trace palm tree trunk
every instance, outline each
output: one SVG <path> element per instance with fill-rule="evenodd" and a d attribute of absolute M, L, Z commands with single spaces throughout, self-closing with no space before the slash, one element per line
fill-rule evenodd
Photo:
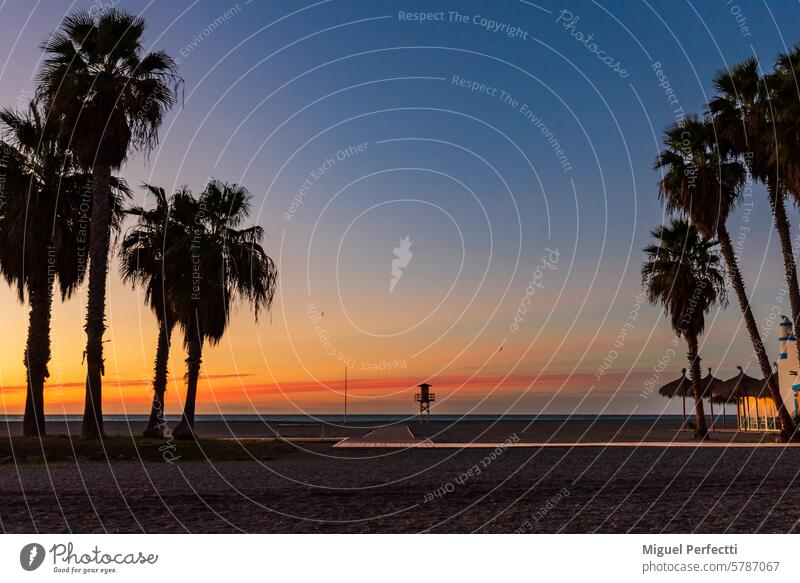
<path fill-rule="evenodd" d="M 686 335 L 688 347 L 688 357 L 690 369 L 690 377 L 692 385 L 695 405 L 695 437 L 699 439 L 704 439 L 708 434 L 704 413 L 703 402 L 703 397 L 701 383 L 701 377 L 700 360 L 698 356 L 698 344 L 697 337 L 693 335 Z"/>
<path fill-rule="evenodd" d="M 794 423 L 785 406 L 776 380 L 772 372 L 771 366 L 756 323 L 746 292 L 729 234 L 725 226 L 721 225 L 718 229 L 718 236 L 722 253 L 726 263 L 732 285 L 736 294 L 751 341 L 763 376 L 767 381 L 769 391 L 779 412 L 782 430 L 782 438 L 788 441 L 794 434 Z"/>
<path fill-rule="evenodd" d="M 188 353 L 186 361 L 187 367 L 187 394 L 182 418 L 179 424 L 172 433 L 177 438 L 189 438 L 194 436 L 194 423 L 197 388 L 202 358 L 203 338 L 198 332 L 198 328 L 196 326 L 187 339 L 188 349 Z"/>
<path fill-rule="evenodd" d="M 46 435 L 44 412 L 44 381 L 48 375 L 47 366 L 51 356 L 50 347 L 50 325 L 53 281 L 49 279 L 45 288 L 40 290 L 29 288 L 29 297 L 30 305 L 28 334 L 24 357 L 24 361 L 27 371 L 27 390 L 25 408 L 23 420 L 23 436 L 42 436 Z"/>
<path fill-rule="evenodd" d="M 784 261 L 785 277 L 788 288 L 792 313 L 792 324 L 796 324 L 800 315 L 800 289 L 798 282 L 797 270 L 791 240 L 790 225 L 786 213 L 784 192 L 779 188 L 773 185 L 775 180 L 769 180 L 767 185 L 774 218 L 775 227 L 778 233 Z M 796 339 L 798 350 L 799 362 L 800 364 L 800 335 Z"/>
<path fill-rule="evenodd" d="M 82 427 L 82 436 L 88 438 L 103 437 L 102 394 L 102 377 L 104 373 L 103 352 L 103 336 L 105 329 L 105 313 L 106 285 L 110 236 L 110 166 L 98 163 L 93 169 L 93 187 L 89 255 L 89 273 L 88 306 L 85 328 L 87 335 L 86 355 L 87 369 L 85 404 Z"/>
<path fill-rule="evenodd" d="M 146 427 L 143 433 L 145 437 L 163 438 L 167 424 L 164 418 L 164 395 L 166 390 L 168 370 L 169 346 L 173 323 L 160 319 L 158 341 L 154 367 L 154 376 L 153 387 L 154 393 L 150 416 Z"/>

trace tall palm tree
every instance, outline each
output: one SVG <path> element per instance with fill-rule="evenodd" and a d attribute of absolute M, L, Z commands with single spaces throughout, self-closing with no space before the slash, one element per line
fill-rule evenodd
<path fill-rule="evenodd" d="M 669 211 L 680 213 L 688 217 L 703 237 L 708 239 L 715 238 L 719 241 L 721 252 L 726 264 L 730 281 L 736 295 L 762 374 L 768 381 L 770 393 L 780 414 L 783 439 L 789 439 L 794 433 L 794 423 L 785 406 L 754 317 L 731 239 L 726 227 L 726 221 L 739 198 L 745 179 L 746 171 L 740 161 L 721 148 L 715 137 L 713 127 L 694 116 L 687 116 L 683 121 L 670 125 L 665 132 L 664 143 L 666 147 L 656 160 L 655 168 L 663 171 L 662 178 L 659 182 L 659 195 Z"/>
<path fill-rule="evenodd" d="M 231 185 L 212 179 L 198 198 L 194 198 L 187 190 L 172 197 L 175 222 L 182 230 L 180 237 L 175 237 L 172 247 L 170 263 L 177 266 L 176 271 L 168 270 L 173 279 L 166 282 L 166 294 L 184 334 L 184 343 L 187 350 L 187 395 L 182 419 L 172 434 L 177 437 L 191 437 L 194 433 L 195 406 L 203 347 L 206 341 L 213 345 L 221 339 L 227 327 L 233 302 L 240 298 L 251 304 L 256 319 L 262 309 L 269 310 L 274 293 L 277 271 L 273 261 L 262 248 L 263 230 L 257 226 L 242 229 L 242 224 L 249 214 L 251 197 L 246 189 L 237 185 Z"/>
<path fill-rule="evenodd" d="M 104 11 L 95 17 L 83 10 L 65 18 L 59 30 L 44 43 L 45 56 L 39 76 L 39 93 L 62 124 L 62 134 L 79 165 L 93 175 L 88 305 L 85 329 L 87 334 L 86 355 L 87 364 L 86 395 L 82 432 L 84 437 L 97 437 L 103 434 L 102 402 L 103 342 L 110 231 L 108 219 L 109 185 L 112 171 L 121 167 L 132 151 L 149 151 L 157 144 L 159 128 L 167 111 L 176 101 L 177 79 L 174 62 L 164 51 L 144 54 L 141 42 L 146 23 L 140 18 L 113 9 Z"/>
<path fill-rule="evenodd" d="M 57 279 L 62 300 L 70 296 L 84 279 L 86 230 L 90 205 L 91 178 L 89 174 L 77 172 L 58 126 L 52 118 L 48 118 L 38 102 L 32 101 L 24 113 L 6 109 L 0 112 L 0 122 L 5 129 L 0 146 L 0 175 L 4 179 L 0 187 L 0 271 L 8 282 L 15 287 L 21 303 L 27 297 L 30 307 L 28 333 L 24 356 L 27 374 L 23 435 L 42 436 L 46 434 L 44 418 L 44 382 L 49 377 L 48 366 L 50 358 L 50 325 L 53 290 Z M 118 227 L 122 206 L 121 197 L 128 193 L 124 182 L 112 179 L 109 223 Z"/>
<path fill-rule="evenodd" d="M 683 219 L 673 218 L 670 225 L 662 225 L 650 232 L 657 241 L 644 248 L 647 258 L 641 269 L 643 286 L 651 303 L 661 304 L 671 320 L 672 327 L 677 336 L 685 338 L 688 346 L 688 358 L 695 405 L 695 437 L 702 439 L 708 434 L 704 413 L 700 363 L 698 351 L 698 336 L 703 332 L 705 325 L 705 316 L 717 303 L 725 301 L 725 286 L 715 242 L 703 239 L 695 228 Z"/>
<path fill-rule="evenodd" d="M 177 267 L 171 257 L 176 239 L 180 239 L 181 229 L 172 216 L 171 202 L 164 189 L 150 185 L 145 185 L 146 190 L 156 201 L 155 207 L 149 210 L 139 206 L 128 208 L 127 213 L 138 218 L 137 222 L 127 233 L 121 245 L 120 254 L 120 270 L 123 280 L 134 285 L 142 285 L 145 290 L 145 299 L 156 316 L 159 329 L 154 367 L 153 398 L 149 419 L 143 434 L 147 437 L 163 437 L 166 429 L 164 414 L 164 395 L 166 391 L 168 372 L 168 361 L 171 335 L 176 322 L 171 303 L 167 299 L 166 282 L 171 281 L 175 275 L 167 273 Z"/>
<path fill-rule="evenodd" d="M 772 149 L 770 163 L 780 169 L 780 178 L 795 201 L 800 205 L 800 43 L 789 52 L 780 54 L 777 58 L 774 71 L 765 78 L 770 91 L 773 128 L 776 136 L 776 147 Z"/>
<path fill-rule="evenodd" d="M 784 263 L 785 276 L 794 322 L 800 317 L 800 291 L 788 217 L 785 206 L 786 183 L 784 173 L 785 164 L 779 159 L 777 113 L 784 104 L 774 96 L 774 81 L 764 78 L 760 73 L 758 60 L 751 58 L 731 68 L 720 71 L 714 77 L 716 95 L 708 104 L 710 119 L 721 142 L 735 156 L 745 163 L 751 177 L 766 185 L 773 214 L 773 223 L 779 236 Z M 800 337 L 796 344 L 800 355 Z"/>

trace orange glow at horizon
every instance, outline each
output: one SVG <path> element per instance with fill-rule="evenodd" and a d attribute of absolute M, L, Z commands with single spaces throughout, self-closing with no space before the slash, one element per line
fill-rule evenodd
<path fill-rule="evenodd" d="M 588 339 L 577 337 L 549 338 L 535 342 L 536 353 L 529 348 L 530 339 L 517 343 L 508 341 L 500 352 L 494 338 L 501 337 L 502 329 L 477 339 L 469 336 L 469 325 L 415 358 L 394 363 L 385 354 L 409 354 L 430 332 L 424 329 L 416 339 L 401 338 L 389 346 L 380 339 L 363 339 L 329 312 L 324 315 L 325 335 L 333 339 L 337 352 L 332 355 L 306 315 L 307 308 L 302 298 L 283 301 L 279 295 L 270 316 L 255 324 L 247 311 L 239 307 L 223 340 L 216 346 L 205 346 L 197 406 L 198 414 L 239 414 L 342 413 L 344 362 L 349 364 L 348 403 L 350 413 L 414 413 L 416 385 L 423 381 L 432 382 L 437 398 L 433 413 L 584 413 L 588 410 L 607 410 L 624 382 L 638 394 L 649 371 L 626 368 L 622 359 L 599 380 L 594 376 L 599 360 L 586 360 L 578 370 L 566 355 L 582 352 Z M 109 327 L 106 333 L 106 375 L 104 379 L 104 412 L 108 414 L 145 414 L 149 412 L 156 333 L 155 317 L 143 303 L 139 290 L 128 289 L 112 277 L 109 288 Z M 45 387 L 46 414 L 81 414 L 84 402 L 83 328 L 85 288 L 67 302 L 54 301 L 50 376 Z M 5 328 L 17 332 L 0 337 L 0 397 L 4 414 L 22 414 L 25 396 L 25 370 L 22 362 L 28 309 L 18 303 L 6 285 L 0 288 Z M 186 390 L 183 375 L 186 355 L 178 330 L 172 337 L 166 405 L 167 415 L 180 415 Z M 612 403 L 613 412 L 630 411 L 630 404 Z M 594 346 L 600 356 L 609 346 L 599 340 Z M 388 320 L 403 320 L 395 315 Z M 658 408 L 668 404 L 657 401 Z"/>
<path fill-rule="evenodd" d="M 424 380 L 433 383 L 438 399 L 434 412 L 468 411 L 475 407 L 507 409 L 523 393 L 579 395 L 590 379 L 570 373 L 570 362 L 555 360 L 550 369 L 564 372 L 528 373 L 518 363 L 525 355 L 510 343 L 503 352 L 498 351 L 496 330 L 478 338 L 471 337 L 472 321 L 456 327 L 447 338 L 431 342 L 442 322 L 387 341 L 354 333 L 349 323 L 331 308 L 322 317 L 324 306 L 318 307 L 320 319 L 309 317 L 306 299 L 279 294 L 270 314 L 256 322 L 243 306 L 237 307 L 225 336 L 217 346 L 205 345 L 198 397 L 198 414 L 271 412 L 276 413 L 341 412 L 343 408 L 343 380 L 345 363 L 349 366 L 349 407 L 351 412 L 413 412 L 415 386 Z M 151 385 L 157 322 L 138 291 L 126 287 L 115 276 L 113 260 L 109 288 L 103 393 L 105 414 L 147 414 L 152 397 Z M 45 386 L 46 414 L 81 414 L 84 402 L 83 322 L 85 311 L 86 290 L 84 285 L 72 299 L 53 302 L 50 374 Z M 0 336 L 0 395 L 4 414 L 21 414 L 24 409 L 26 372 L 22 361 L 27 323 L 27 307 L 20 304 L 7 286 L 0 286 L 0 302 L 5 329 L 16 333 Z M 170 354 L 166 413 L 173 415 L 181 413 L 185 391 L 183 376 L 186 354 L 179 331 L 174 332 Z M 381 324 L 403 328 L 404 316 L 396 311 L 387 313 Z M 391 358 L 430 345 L 428 349 L 413 358 Z M 447 324 L 450 317 L 446 312 L 440 318 Z M 518 370 L 506 378 L 505 371 Z"/>

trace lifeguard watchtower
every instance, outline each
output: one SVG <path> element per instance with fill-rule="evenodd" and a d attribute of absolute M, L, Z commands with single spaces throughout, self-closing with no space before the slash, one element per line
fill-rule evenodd
<path fill-rule="evenodd" d="M 415 394 L 415 401 L 420 403 L 420 422 L 424 422 L 427 413 L 427 420 L 430 421 L 430 403 L 435 401 L 435 394 L 430 392 L 431 384 L 423 383 L 417 386 L 420 388 L 420 392 Z"/>

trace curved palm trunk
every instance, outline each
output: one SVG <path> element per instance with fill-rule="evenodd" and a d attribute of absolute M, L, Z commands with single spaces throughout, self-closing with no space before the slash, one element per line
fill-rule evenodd
<path fill-rule="evenodd" d="M 194 436 L 194 424 L 197 387 L 202 359 L 203 339 L 195 327 L 187 340 L 188 348 L 188 355 L 186 360 L 187 366 L 187 395 L 185 403 L 183 416 L 179 424 L 173 432 L 173 436 L 180 438 L 188 438 Z"/>
<path fill-rule="evenodd" d="M 696 335 L 687 335 L 686 338 L 688 346 L 688 356 L 690 371 L 690 378 L 692 384 L 695 408 L 695 438 L 704 439 L 708 434 L 704 413 L 702 387 L 701 386 L 701 375 L 700 360 L 698 356 L 698 343 Z"/>
<path fill-rule="evenodd" d="M 751 309 L 737 261 L 727 228 L 723 225 L 718 230 L 718 236 L 722 253 L 728 268 L 729 275 L 741 309 L 745 323 L 753 345 L 755 354 L 763 377 L 768 380 L 768 388 L 779 414 L 781 422 L 782 436 L 785 441 L 793 437 L 795 428 L 793 420 L 785 406 L 777 382 L 774 375 L 754 317 Z"/>
<path fill-rule="evenodd" d="M 85 404 L 82 427 L 82 436 L 90 438 L 102 437 L 103 433 L 102 400 L 102 377 L 104 373 L 103 354 L 103 336 L 105 329 L 105 313 L 106 285 L 110 236 L 110 204 L 109 195 L 111 171 L 108 165 L 96 165 L 93 171 L 93 185 L 89 256 L 89 273 L 88 306 L 85 328 L 87 335 L 86 356 L 87 368 Z"/>
<path fill-rule="evenodd" d="M 169 349 L 170 340 L 173 324 L 168 322 L 161 320 L 159 324 L 159 333 L 154 368 L 154 376 L 153 387 L 154 393 L 150 416 L 146 427 L 143 433 L 144 437 L 153 437 L 160 438 L 164 436 L 166 427 L 166 422 L 164 418 L 164 396 L 167 384 Z"/>
<path fill-rule="evenodd" d="M 42 436 L 46 435 L 44 412 L 44 380 L 49 376 L 47 366 L 51 356 L 50 347 L 50 325 L 53 281 L 49 279 L 46 288 L 39 290 L 29 289 L 29 297 L 30 305 L 28 335 L 25 349 L 24 360 L 27 371 L 27 390 L 25 408 L 23 420 L 23 436 Z"/>
<path fill-rule="evenodd" d="M 792 313 L 792 324 L 796 324 L 800 315 L 800 289 L 798 282 L 797 270 L 791 241 L 790 226 L 786 213 L 784 196 L 782 191 L 773 185 L 774 181 L 769 181 L 767 185 L 773 212 L 775 227 L 778 233 L 784 261 L 785 277 L 788 288 Z M 798 352 L 800 358 L 800 335 L 796 340 Z"/>

